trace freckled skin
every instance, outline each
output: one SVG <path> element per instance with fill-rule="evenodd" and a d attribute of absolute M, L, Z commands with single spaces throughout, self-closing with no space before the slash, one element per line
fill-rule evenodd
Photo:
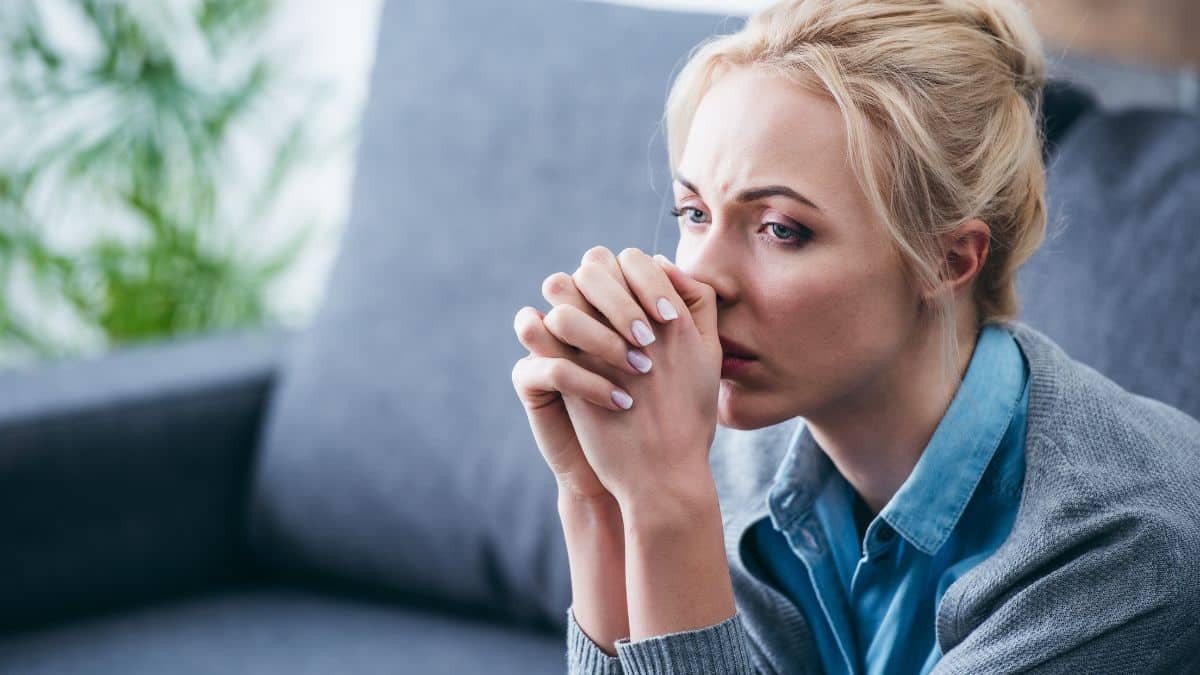
<path fill-rule="evenodd" d="M 699 103 L 677 171 L 700 190 L 699 196 L 675 182 L 676 206 L 696 208 L 700 213 L 683 211 L 676 261 L 681 268 L 717 290 L 719 332 L 751 349 L 761 361 L 734 378 L 721 380 L 718 417 L 722 425 L 743 429 L 761 428 L 799 415 L 811 420 L 850 416 L 857 410 L 887 408 L 888 396 L 905 389 L 900 383 L 916 363 L 927 364 L 929 326 L 918 316 L 919 293 L 908 284 L 891 240 L 875 217 L 849 165 L 845 127 L 835 102 L 768 73 L 743 68 L 731 70 L 717 81 Z M 778 184 L 793 188 L 820 206 L 820 213 L 782 195 L 749 204 L 736 204 L 734 195 L 744 189 Z M 770 222 L 803 225 L 812 231 L 812 240 L 794 249 L 773 233 Z"/>

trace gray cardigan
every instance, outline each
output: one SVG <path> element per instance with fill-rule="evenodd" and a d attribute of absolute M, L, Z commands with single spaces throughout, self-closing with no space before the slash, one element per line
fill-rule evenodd
<path fill-rule="evenodd" d="M 1200 673 L 1200 422 L 1175 408 L 1126 391 L 1090 367 L 1070 358 L 1050 338 L 1021 322 L 1006 323 L 1029 360 L 1031 378 L 1026 443 L 1026 475 L 1018 515 L 1011 534 L 997 551 L 949 587 L 936 611 L 936 638 L 943 655 L 933 673 L 995 673 L 1033 670 L 1040 673 Z M 609 657 L 584 635 L 568 609 L 568 671 L 577 675 L 741 674 L 785 675 L 822 672 L 813 638 L 797 606 L 749 570 L 740 544 L 753 523 L 767 514 L 766 493 L 799 418 L 749 432 L 719 427 L 709 456 L 722 509 L 726 546 L 738 613 L 716 625 L 616 645 L 618 656 Z"/>

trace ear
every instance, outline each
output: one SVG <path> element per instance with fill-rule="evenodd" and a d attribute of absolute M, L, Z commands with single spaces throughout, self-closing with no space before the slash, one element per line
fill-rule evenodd
<path fill-rule="evenodd" d="M 972 219 L 961 224 L 954 230 L 942 235 L 942 245 L 946 257 L 941 262 L 941 283 L 938 288 L 925 294 L 926 300 L 931 300 L 940 293 L 947 292 L 956 295 L 963 289 L 968 288 L 981 271 L 987 259 L 990 248 L 990 229 L 986 223 L 978 219 Z"/>

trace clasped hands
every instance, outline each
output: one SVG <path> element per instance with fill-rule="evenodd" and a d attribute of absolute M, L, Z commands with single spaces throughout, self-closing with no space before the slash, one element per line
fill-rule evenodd
<path fill-rule="evenodd" d="M 587 251 L 574 274 L 554 273 L 544 280 L 541 293 L 553 308 L 546 314 L 526 305 L 515 316 L 514 329 L 521 344 L 531 352 L 513 367 L 513 384 L 525 409 L 538 446 L 563 491 L 576 499 L 597 500 L 612 496 L 621 506 L 658 497 L 687 497 L 689 488 L 711 478 L 707 455 L 715 432 L 722 353 L 718 335 L 715 291 L 660 256 L 651 257 L 636 248 L 626 248 L 618 255 L 599 245 Z"/>

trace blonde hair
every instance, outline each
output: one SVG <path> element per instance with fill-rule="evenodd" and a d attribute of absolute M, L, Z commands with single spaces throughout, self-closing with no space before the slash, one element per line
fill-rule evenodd
<path fill-rule="evenodd" d="M 1016 272 L 1044 240 L 1046 226 L 1045 175 L 1039 119 L 1046 68 L 1040 40 L 1023 6 L 1012 0 L 784 0 L 753 15 L 737 33 L 714 36 L 695 46 L 671 87 L 664 116 L 670 165 L 677 169 L 696 107 L 709 87 L 728 67 L 760 67 L 832 98 L 841 111 L 847 129 L 850 164 L 871 205 L 889 233 L 908 280 L 927 290 L 935 289 L 945 269 L 946 253 L 940 236 L 974 217 L 986 222 L 991 231 L 988 257 L 974 282 L 973 297 L 980 325 L 1017 317 Z M 941 333 L 945 368 L 957 378 L 959 349 L 953 295 L 941 292 L 929 307 Z"/>

